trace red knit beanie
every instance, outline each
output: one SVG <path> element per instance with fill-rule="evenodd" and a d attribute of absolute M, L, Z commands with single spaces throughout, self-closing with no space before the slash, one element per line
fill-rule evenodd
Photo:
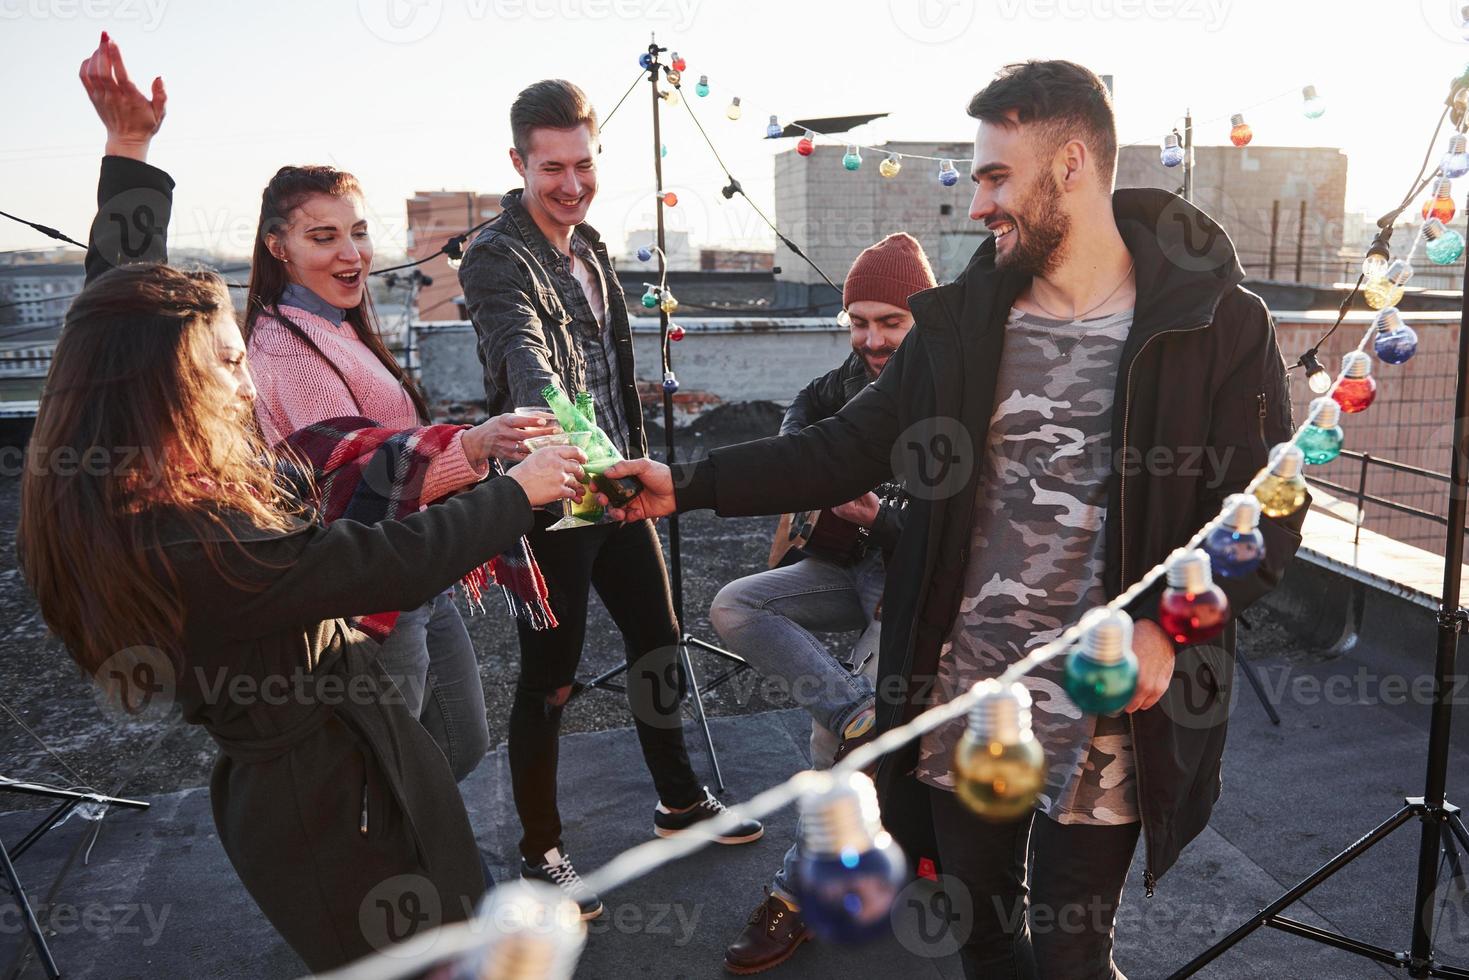
<path fill-rule="evenodd" d="M 936 285 L 935 277 L 921 245 L 912 236 L 900 232 L 888 236 L 859 254 L 846 278 L 843 289 L 843 305 L 848 308 L 856 301 L 878 301 L 907 310 L 909 297 L 913 294 Z"/>

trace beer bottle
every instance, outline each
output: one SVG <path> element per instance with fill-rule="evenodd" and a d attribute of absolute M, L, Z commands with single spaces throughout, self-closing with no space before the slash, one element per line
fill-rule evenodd
<path fill-rule="evenodd" d="M 569 433 L 583 432 L 588 434 L 584 446 L 588 459 L 586 470 L 593 478 L 593 485 L 604 494 L 614 506 L 626 506 L 642 489 L 642 483 L 633 476 L 615 480 L 605 477 L 602 471 L 625 459 L 608 435 L 584 415 L 555 383 L 544 386 L 542 394 L 564 431 Z"/>
<path fill-rule="evenodd" d="M 604 507 L 598 503 L 590 485 L 588 485 L 581 501 L 573 504 L 572 511 L 573 517 L 592 523 L 598 523 L 603 520 L 605 513 Z M 594 404 L 590 392 L 582 391 L 577 393 L 575 400 L 575 407 L 592 425 L 596 425 Z"/>

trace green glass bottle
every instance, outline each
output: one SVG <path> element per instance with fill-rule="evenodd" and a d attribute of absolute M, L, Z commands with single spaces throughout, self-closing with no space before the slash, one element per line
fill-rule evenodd
<path fill-rule="evenodd" d="M 599 523 L 604 519 L 605 509 L 597 500 L 589 484 L 580 502 L 573 503 L 572 516 L 588 523 Z M 575 407 L 587 420 L 592 426 L 596 426 L 595 407 L 590 392 L 582 391 L 577 393 L 575 400 Z"/>
<path fill-rule="evenodd" d="M 625 458 L 604 431 L 585 417 L 555 383 L 544 386 L 542 394 L 564 431 L 568 433 L 587 433 L 584 449 L 588 457 L 587 472 L 592 475 L 594 487 L 605 495 L 614 506 L 623 506 L 643 490 L 641 482 L 634 477 L 626 477 L 614 480 L 604 476 L 602 472 Z"/>

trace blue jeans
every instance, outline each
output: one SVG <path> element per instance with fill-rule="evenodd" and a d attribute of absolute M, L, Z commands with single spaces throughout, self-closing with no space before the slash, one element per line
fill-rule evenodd
<path fill-rule="evenodd" d="M 401 613 L 393 631 L 382 645 L 377 656 L 383 668 L 401 690 L 410 713 L 417 717 L 444 753 L 456 780 L 462 780 L 474 770 L 489 748 L 489 738 L 484 697 L 474 647 L 449 591 L 418 608 Z"/>
<path fill-rule="evenodd" d="M 717 594 L 709 618 L 727 648 L 741 656 L 764 677 L 784 680 L 793 700 L 812 714 L 811 756 L 813 768 L 829 768 L 840 740 L 838 735 L 859 712 L 872 705 L 880 623 L 873 618 L 884 585 L 885 569 L 881 553 L 875 550 L 859 563 L 846 568 L 813 557 L 730 582 Z M 847 663 L 840 662 L 810 631 L 830 632 L 864 630 Z M 790 888 L 798 856 L 796 844 L 791 845 L 771 889 L 786 901 L 795 902 Z"/>

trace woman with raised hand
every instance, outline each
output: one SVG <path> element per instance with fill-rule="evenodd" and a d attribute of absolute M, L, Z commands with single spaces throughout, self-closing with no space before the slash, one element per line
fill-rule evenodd
<path fill-rule="evenodd" d="M 107 37 L 82 68 L 82 80 L 108 131 L 87 285 L 67 313 L 30 444 L 18 537 L 21 566 L 47 622 L 79 664 L 132 710 L 156 711 L 156 700 L 170 694 L 187 721 L 205 726 L 221 749 L 210 788 L 219 840 L 243 882 L 274 926 L 314 972 L 340 965 L 421 928 L 464 917 L 487 887 L 478 850 L 450 768 L 432 738 L 403 705 L 370 644 L 343 619 L 387 609 L 415 609 L 528 531 L 533 507 L 578 495 L 584 457 L 571 446 L 540 450 L 508 472 L 399 520 L 321 524 L 283 482 L 251 419 L 256 391 L 224 281 L 212 272 L 187 272 L 164 264 L 161 239 L 149 243 L 142 263 L 97 233 L 135 212 L 140 190 L 167 198 L 168 176 L 145 163 L 149 141 L 163 119 L 164 87 L 155 81 L 151 100 L 129 81 L 116 45 Z M 412 906 L 428 914 L 386 923 L 375 913 Z M 86 466 L 51 465 L 64 454 Z"/>

